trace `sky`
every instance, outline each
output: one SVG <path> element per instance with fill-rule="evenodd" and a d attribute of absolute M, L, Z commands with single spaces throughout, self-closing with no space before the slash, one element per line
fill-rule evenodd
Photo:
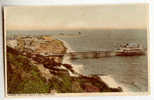
<path fill-rule="evenodd" d="M 86 5 L 78 6 L 80 5 L 66 6 L 27 6 L 9 7 L 5 7 L 4 11 L 5 25 L 6 30 L 66 30 L 87 29 L 145 29 L 147 28 L 148 20 L 148 13 L 147 9 L 148 5 L 140 4 L 125 4 L 121 5 Z"/>

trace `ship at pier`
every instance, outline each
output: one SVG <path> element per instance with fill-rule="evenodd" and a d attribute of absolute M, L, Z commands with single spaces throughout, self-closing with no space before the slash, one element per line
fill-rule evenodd
<path fill-rule="evenodd" d="M 143 47 L 142 46 L 142 45 L 135 43 L 126 43 L 119 46 L 121 47 L 115 50 L 115 55 L 118 56 L 131 56 L 144 55 L 145 53 L 145 51 Z"/>

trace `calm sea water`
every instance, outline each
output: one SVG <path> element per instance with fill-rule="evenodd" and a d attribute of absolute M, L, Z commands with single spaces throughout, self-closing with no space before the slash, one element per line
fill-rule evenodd
<path fill-rule="evenodd" d="M 108 57 L 96 59 L 80 59 L 71 61 L 72 64 L 77 65 L 82 65 L 82 68 L 80 68 L 80 73 L 88 75 L 91 74 L 102 74 L 109 75 L 118 83 L 122 85 L 127 88 L 128 88 L 129 91 L 138 92 L 144 92 L 148 90 L 148 70 L 147 59 L 147 55 L 143 56 L 123 57 Z M 25 34 L 31 34 L 35 35 L 39 34 L 46 34 L 51 35 L 59 33 L 57 32 L 62 32 L 65 34 L 58 36 L 53 36 L 56 38 L 65 41 L 70 47 L 73 51 L 94 51 L 108 49 L 113 49 L 118 48 L 120 44 L 125 43 L 135 42 L 136 43 L 142 44 L 144 48 L 147 48 L 147 35 L 146 30 L 83 30 L 81 31 L 78 30 L 74 31 L 59 31 L 45 32 L 41 31 L 37 32 L 36 31 L 30 32 L 22 32 L 21 33 Z M 20 32 L 14 32 L 12 31 L 7 33 L 16 33 L 20 34 L 20 33 Z M 78 32 L 82 32 L 81 33 L 79 37 Z M 72 36 L 71 34 L 78 34 Z"/>

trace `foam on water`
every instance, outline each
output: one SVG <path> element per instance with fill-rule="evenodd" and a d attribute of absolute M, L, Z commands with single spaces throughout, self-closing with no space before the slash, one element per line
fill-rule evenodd
<path fill-rule="evenodd" d="M 75 70 L 76 70 L 81 73 L 86 75 L 93 74 L 104 74 L 108 76 L 108 75 L 123 88 L 124 91 L 137 92 L 144 92 L 148 90 L 148 81 L 147 62 L 147 56 L 137 56 L 133 57 L 109 57 L 98 59 L 81 59 L 75 60 L 63 59 L 68 63 L 74 65 Z M 72 49 L 69 51 L 88 51 L 110 49 L 114 49 L 119 46 L 118 45 L 122 43 L 133 42 L 139 43 L 143 45 L 146 49 L 146 32 L 144 31 L 118 31 L 119 33 L 113 31 L 109 31 L 110 32 L 108 35 L 108 31 L 104 33 L 98 32 L 93 32 L 95 33 L 90 32 L 84 33 L 86 34 L 82 37 L 78 38 L 72 37 L 73 38 L 67 37 L 57 37 L 57 39 L 63 40 L 67 47 Z M 124 38 L 122 34 L 126 35 L 125 36 Z"/>

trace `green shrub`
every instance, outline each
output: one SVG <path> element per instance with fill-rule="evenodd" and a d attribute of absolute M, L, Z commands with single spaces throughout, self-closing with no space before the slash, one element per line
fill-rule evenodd
<path fill-rule="evenodd" d="M 39 71 L 36 66 L 32 65 L 28 59 L 24 56 L 18 55 L 16 55 L 12 53 L 7 52 L 7 79 L 8 89 L 8 93 L 13 94 L 17 94 L 34 93 L 48 93 L 49 91 L 49 85 L 43 77 L 41 76 Z"/>

